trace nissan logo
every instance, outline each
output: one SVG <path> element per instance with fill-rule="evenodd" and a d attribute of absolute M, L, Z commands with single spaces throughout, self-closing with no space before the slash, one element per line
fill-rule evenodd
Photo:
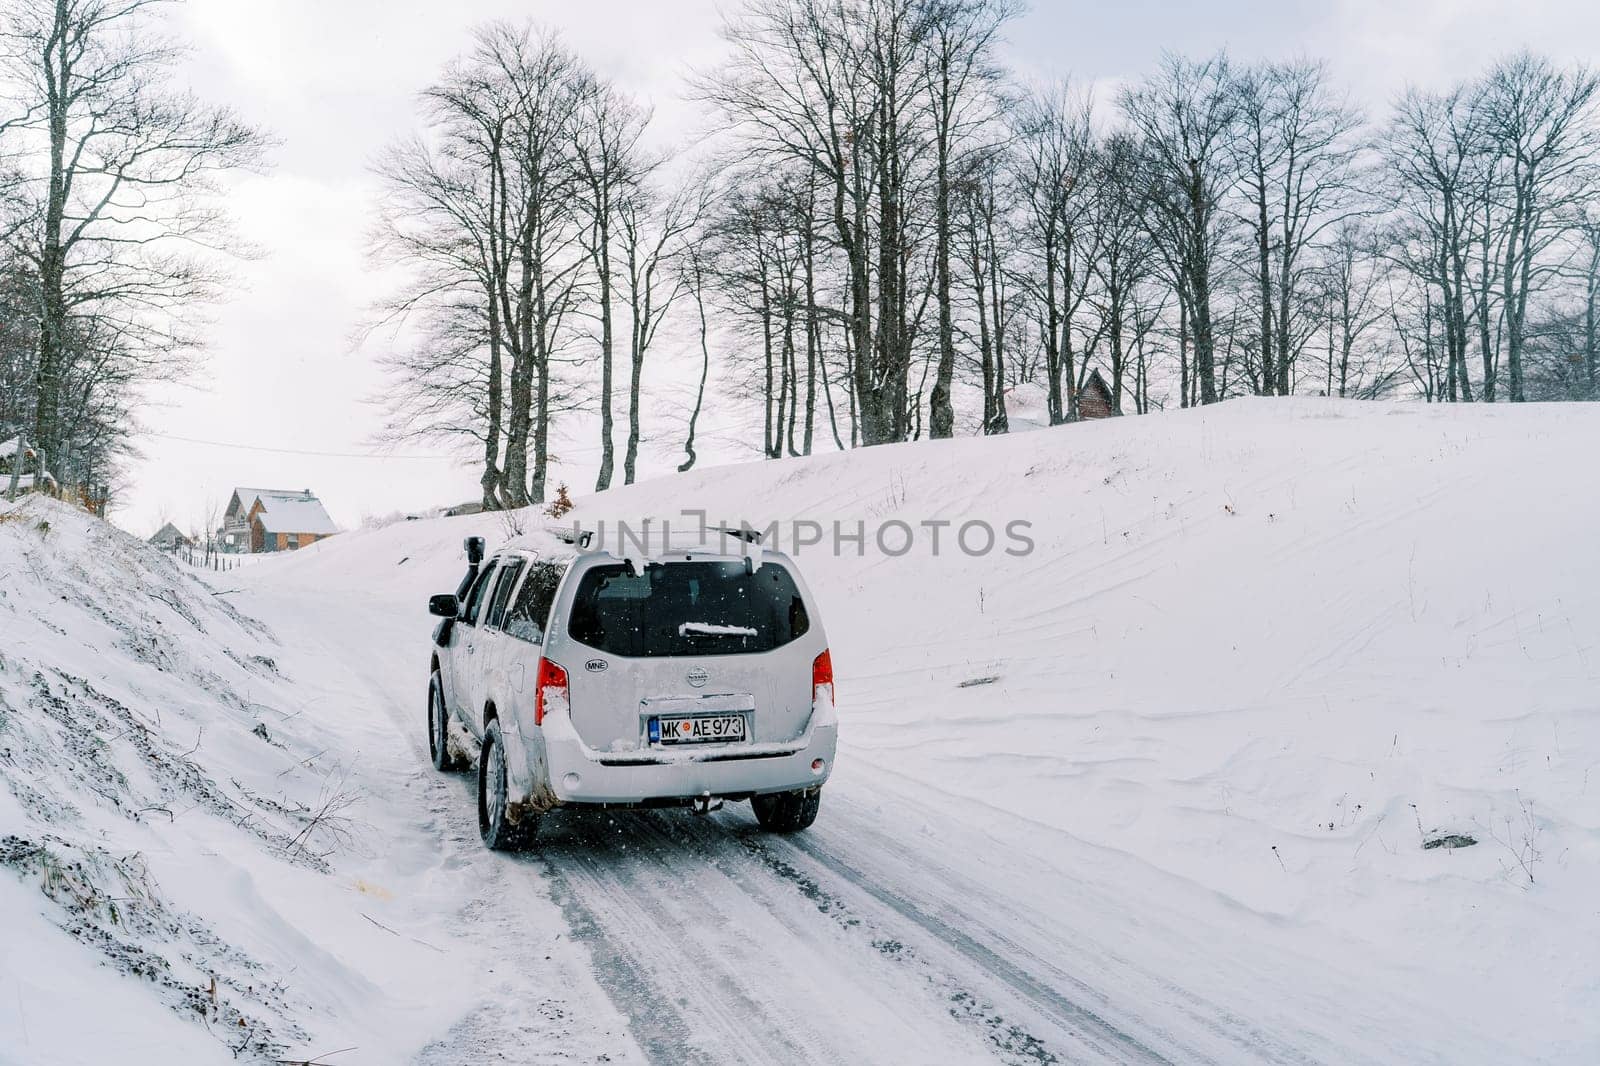
<path fill-rule="evenodd" d="M 691 686 L 698 688 L 705 686 L 709 680 L 709 674 L 703 667 L 694 667 L 687 672 L 686 679 Z"/>

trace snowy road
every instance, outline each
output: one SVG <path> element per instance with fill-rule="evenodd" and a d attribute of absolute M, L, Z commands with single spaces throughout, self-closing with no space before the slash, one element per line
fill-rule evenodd
<path fill-rule="evenodd" d="M 1111 944 L 1035 909 L 1009 891 L 1030 863 L 982 834 L 939 823 L 913 802 L 835 781 L 817 825 L 804 834 L 781 838 L 762 833 L 743 803 L 702 818 L 687 812 L 558 812 L 546 818 L 535 850 L 511 858 L 481 850 L 472 819 L 473 773 L 430 781 L 431 822 L 455 860 L 472 865 L 483 892 L 463 905 L 475 937 L 509 951 L 505 969 L 519 971 L 517 899 L 548 894 L 559 904 L 571 936 L 587 949 L 600 985 L 627 1021 L 638 1050 L 649 1063 L 857 1062 L 1145 1063 L 1362 1061 L 1347 1047 L 1325 1059 L 1133 964 Z M 468 1055 L 509 1062 L 547 1061 L 526 1039 L 541 1027 L 518 1017 L 528 1006 L 513 980 L 488 1018 L 469 1018 L 430 1047 L 418 1062 L 442 1065 Z M 1101 890 L 1056 873 L 1056 902 L 1069 906 L 1082 893 L 1092 909 Z M 971 877 L 973 851 L 994 856 L 995 879 Z M 1168 942 L 1191 940 L 1177 924 L 1160 934 Z M 431 776 L 418 746 L 416 774 Z"/>
<path fill-rule="evenodd" d="M 981 810 L 952 820 L 962 806 L 862 765 L 844 765 L 826 792 L 822 818 L 806 833 L 781 838 L 760 832 L 745 803 L 702 817 L 686 812 L 557 812 L 545 819 L 536 849 L 519 857 L 490 853 L 476 839 L 472 774 L 436 775 L 426 763 L 416 698 L 402 687 L 416 670 L 396 668 L 346 676 L 352 721 L 386 722 L 400 743 L 363 745 L 396 761 L 382 769 L 398 786 L 390 794 L 427 807 L 408 816 L 439 846 L 441 864 L 459 869 L 476 891 L 459 902 L 460 932 L 498 956 L 492 1004 L 464 1016 L 420 1055 L 417 1063 L 565 1061 L 548 1046 L 579 1006 L 526 979 L 550 964 L 522 912 L 524 900 L 550 898 L 560 906 L 569 937 L 585 949 L 598 983 L 627 1024 L 634 1047 L 604 1049 L 612 1062 L 638 1056 L 651 1063 L 941 1062 L 1080 1063 L 1363 1061 L 1347 1046 L 1317 1056 L 1129 961 L 1097 915 L 1127 908 L 1096 883 L 1092 869 L 1079 876 L 1031 858 L 1025 842 L 1039 827 L 1014 823 L 1010 840 L 996 838 L 1006 816 Z M 320 677 L 340 673 L 353 661 L 336 654 L 352 630 L 344 624 L 319 634 L 315 618 L 299 617 L 295 625 Z M 1133 924 L 1185 954 L 1209 950 L 1181 918 L 1150 908 Z M 281 603 L 268 612 L 282 628 L 293 608 Z"/>
<path fill-rule="evenodd" d="M 1370 1000 L 1358 973 L 1339 974 L 1280 945 L 1280 972 L 1261 972 L 1247 954 L 1235 954 L 1226 909 L 1130 858 L 1091 846 L 1046 824 L 938 792 L 845 743 L 817 825 L 803 834 L 780 838 L 759 832 L 746 803 L 701 817 L 685 811 L 557 812 L 546 819 L 533 852 L 512 856 L 487 852 L 477 838 L 472 773 L 441 776 L 426 763 L 416 618 L 383 603 L 353 603 L 340 614 L 310 609 L 303 590 L 264 584 L 245 590 L 234 602 L 266 619 L 285 643 L 287 670 L 342 715 L 328 720 L 338 747 L 360 753 L 362 777 L 398 855 L 384 858 L 435 893 L 415 903 L 409 936 L 468 945 L 485 959 L 481 1002 L 466 1009 L 415 1058 L 417 1065 L 591 1061 L 669 1063 L 1035 1063 L 1381 1062 L 1386 1048 L 1347 1024 L 1338 1003 Z M 1276 1003 L 1275 981 L 1318 973 L 1330 994 L 1325 1018 Z M 1213 974 L 1230 1001 L 1173 982 L 1168 973 Z M 595 996 L 607 999 L 604 1024 L 596 1024 Z M 373 877 L 404 880 L 380 865 Z"/>
<path fill-rule="evenodd" d="M 1090 886 L 1058 871 L 1025 871 L 1026 857 L 984 829 L 951 821 L 948 803 L 919 801 L 860 765 L 844 767 L 826 792 L 822 817 L 808 833 L 779 838 L 759 832 L 745 803 L 702 817 L 686 812 L 558 812 L 546 818 L 535 850 L 515 857 L 489 853 L 476 838 L 472 774 L 438 775 L 427 764 L 408 642 L 375 638 L 397 622 L 390 611 L 360 610 L 360 619 L 307 612 L 302 599 L 261 588 L 240 596 L 241 606 L 261 613 L 289 646 L 289 668 L 342 709 L 343 745 L 361 752 L 363 776 L 398 844 L 408 864 L 431 863 L 456 886 L 448 935 L 418 927 L 421 938 L 461 937 L 495 960 L 483 1008 L 467 1012 L 422 1051 L 417 1063 L 570 1061 L 551 1042 L 573 1040 L 610 1060 L 660 1063 L 795 1062 L 1181 1062 L 1297 1059 L 1222 1012 L 1134 969 L 1108 944 L 1069 929 L 1009 889 L 1048 883 L 1053 906 L 1067 905 Z M 619 1047 L 584 1029 L 582 998 L 548 984 L 548 939 L 527 912 L 537 900 L 553 900 L 608 1000 L 625 1021 L 633 1046 Z M 1175 1035 L 1167 1024 L 1176 1002 L 1194 1022 Z M 987 862 L 998 877 L 971 876 Z"/>
<path fill-rule="evenodd" d="M 481 896 L 462 903 L 472 936 L 506 948 L 518 943 L 516 899 L 548 893 L 559 903 L 572 936 L 588 949 L 600 984 L 623 1015 L 643 1056 L 652 1063 L 799 1062 L 1171 1062 L 1172 1047 L 1147 1043 L 1103 1018 L 1103 996 L 1028 945 L 1039 936 L 1013 904 L 885 837 L 870 803 L 830 791 L 827 819 L 802 836 L 783 838 L 762 833 L 742 803 L 702 818 L 686 812 L 559 812 L 546 819 L 536 850 L 513 858 L 481 850 L 472 820 L 472 774 L 431 782 L 429 821 L 453 858 L 480 870 Z M 545 1061 L 524 1039 L 540 1027 L 516 1020 L 524 998 L 512 984 L 487 1019 L 468 1020 L 430 1046 L 418 1062 L 433 1064 L 492 1054 L 508 1062 Z M 517 949 L 511 946 L 506 969 L 519 970 Z"/>
<path fill-rule="evenodd" d="M 484 853 L 495 887 L 484 908 L 504 908 L 524 877 L 527 892 L 552 892 L 576 937 L 591 952 L 597 976 L 651 1063 L 856 1061 L 1142 1062 L 1197 1061 L 1211 1056 L 1108 1018 L 1105 998 L 1048 949 L 1052 942 L 1009 900 L 884 837 L 869 804 L 830 794 L 828 825 L 790 839 L 762 834 L 742 804 L 703 818 L 682 812 L 559 813 L 546 820 L 537 849 L 516 859 Z M 470 774 L 456 792 L 462 826 L 471 810 Z M 480 1051 L 485 1033 L 470 1033 Z"/>

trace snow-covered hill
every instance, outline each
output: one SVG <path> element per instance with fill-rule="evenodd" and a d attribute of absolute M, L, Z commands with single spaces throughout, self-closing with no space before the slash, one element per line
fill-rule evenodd
<path fill-rule="evenodd" d="M 328 875 L 262 832 L 293 833 L 292 818 L 259 816 L 260 832 L 199 811 L 178 818 L 219 824 L 231 865 L 269 855 L 275 883 L 335 885 L 342 874 L 402 888 L 403 900 L 365 914 L 409 935 L 435 938 L 450 900 L 486 898 L 464 879 L 511 879 L 533 928 L 565 929 L 583 950 L 526 963 L 597 972 L 597 988 L 576 976 L 564 1000 L 595 1020 L 567 1025 L 592 1047 L 659 1060 L 812 1059 L 1065 1061 L 1576 1062 L 1600 1050 L 1600 603 L 1600 496 L 1588 468 L 1600 448 L 1600 410 L 1581 407 L 1443 408 L 1279 400 L 973 439 L 698 471 L 578 500 L 583 524 L 696 509 L 736 522 L 819 522 L 824 541 L 796 552 L 826 616 L 840 692 L 841 756 L 817 827 L 793 843 L 754 837 L 741 810 L 700 821 L 670 813 L 560 826 L 534 860 L 507 860 L 473 850 L 465 787 L 439 789 L 420 764 L 427 594 L 454 588 L 465 534 L 500 540 L 536 517 L 432 519 L 347 535 L 217 579 L 218 597 L 175 575 L 139 575 L 144 601 L 106 608 L 116 618 L 146 610 L 164 581 L 209 632 L 175 641 L 207 656 L 166 670 L 174 688 L 92 681 L 143 715 L 162 707 L 161 735 L 181 754 L 202 720 L 168 708 L 175 690 L 206 690 L 204 743 L 191 758 L 233 771 L 253 749 L 268 759 L 232 803 L 284 793 L 311 807 L 337 763 L 361 767 L 362 810 L 398 843 L 359 857 L 326 842 Z M 7 587 L 9 609 L 90 678 L 131 654 L 119 630 L 83 606 L 85 588 L 48 607 Z M 486 948 L 467 930 L 442 958 L 356 918 L 397 956 L 361 990 L 371 1010 L 415 1003 L 415 966 L 468 965 Z M 437 1062 L 466 1047 L 503 1051 L 496 1024 L 470 1023 L 463 993 L 389 1035 L 398 1049 L 433 1025 L 456 1034 L 434 1044 Z M 3 740 L 53 727 L 26 680 L 44 654 L 5 640 Z M 289 979 L 280 1015 L 338 1045 L 361 1009 Z M 295 888 L 271 895 L 268 921 L 227 940 L 283 966 Z M 123 853 L 172 839 L 172 825 L 131 820 L 97 802 L 85 818 Z M 35 953 L 91 973 L 93 955 L 35 922 Z M 955 543 L 958 526 L 978 518 L 999 531 L 995 549 L 975 557 Z M 440 832 L 464 872 L 446 872 L 418 852 Z M 120 545 L 86 565 L 104 586 L 133 549 Z M 3 573 L 33 533 L 4 527 Z M 480 972 L 454 990 L 521 986 Z M 492 902 L 474 914 L 498 937 L 507 931 Z M 11 781 L 64 770 L 4 763 Z M 832 523 L 868 538 L 833 551 Z M 42 817 L 20 800 L 0 812 L 30 824 Z M 96 633 L 101 661 L 67 653 Z M 188 870 L 154 872 L 193 895 Z M 224 604 L 264 620 L 277 643 Z M 1027 553 L 1005 532 L 1026 521 Z M 263 719 L 278 750 L 248 732 Z M 48 535 L 33 556 L 51 571 Z"/>
<path fill-rule="evenodd" d="M 476 875 L 457 854 L 477 847 L 468 819 L 427 821 L 428 798 L 409 795 L 412 774 L 391 777 L 412 751 L 406 740 L 370 721 L 344 721 L 336 692 L 300 684 L 285 667 L 293 645 L 158 552 L 82 512 L 37 496 L 0 504 L 0 1034 L 0 1063 L 17 1066 L 255 1062 L 301 1059 L 356 1046 L 362 1063 L 399 1062 L 452 1025 L 471 1005 L 493 956 L 458 932 Z M 557 912 L 550 907 L 529 917 L 544 942 L 559 936 Z M 557 1019 L 544 1029 L 582 1048 L 584 1037 Z M 575 969 L 567 978 L 581 991 L 585 976 Z M 597 1028 L 603 1047 L 617 1042 Z"/>

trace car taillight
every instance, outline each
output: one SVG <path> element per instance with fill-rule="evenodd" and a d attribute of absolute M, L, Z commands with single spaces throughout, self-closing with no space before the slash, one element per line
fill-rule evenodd
<path fill-rule="evenodd" d="M 541 656 L 538 666 L 536 685 L 535 712 L 535 725 L 541 725 L 548 709 L 564 709 L 569 698 L 568 675 L 564 668 Z"/>
<path fill-rule="evenodd" d="M 826 649 L 814 659 L 812 673 L 813 695 L 814 703 L 826 699 L 831 702 L 834 698 L 834 678 L 830 652 Z"/>

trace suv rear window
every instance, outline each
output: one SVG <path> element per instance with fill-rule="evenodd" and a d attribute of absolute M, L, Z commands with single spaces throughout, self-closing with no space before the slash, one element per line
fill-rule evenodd
<path fill-rule="evenodd" d="M 583 575 L 575 593 L 568 624 L 569 635 L 581 643 L 614 655 L 641 657 L 746 654 L 768 651 L 793 641 L 809 631 L 809 617 L 791 573 L 781 565 L 767 563 L 748 573 L 743 562 L 675 562 L 650 564 L 640 575 L 624 564 L 596 566 Z"/>

